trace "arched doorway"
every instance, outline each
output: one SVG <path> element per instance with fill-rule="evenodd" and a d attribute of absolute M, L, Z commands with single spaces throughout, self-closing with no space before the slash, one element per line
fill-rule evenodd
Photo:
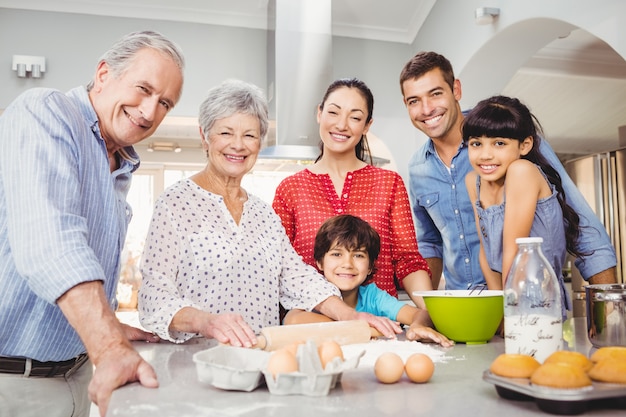
<path fill-rule="evenodd" d="M 562 20 L 543 18 L 534 18 L 518 22 L 500 31 L 479 48 L 457 75 L 463 85 L 463 108 L 470 108 L 479 100 L 494 94 L 503 94 L 518 97 L 528 105 L 541 122 L 551 145 L 563 160 L 576 156 L 615 149 L 626 144 L 620 143 L 619 128 L 626 124 L 626 51 L 619 52 L 610 45 L 617 42 L 613 39 L 601 39 L 590 32 Z"/>

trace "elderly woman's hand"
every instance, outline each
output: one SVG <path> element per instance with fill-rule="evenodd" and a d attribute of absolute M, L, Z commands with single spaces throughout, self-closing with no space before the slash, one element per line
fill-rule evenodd
<path fill-rule="evenodd" d="M 251 347 L 257 344 L 257 340 L 254 332 L 239 314 L 207 314 L 202 316 L 199 326 L 199 331 L 203 336 L 215 338 L 219 342 L 239 347 Z"/>

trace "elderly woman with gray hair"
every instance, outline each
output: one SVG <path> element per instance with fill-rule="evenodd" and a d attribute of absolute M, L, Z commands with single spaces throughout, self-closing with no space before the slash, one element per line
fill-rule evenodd
<path fill-rule="evenodd" d="M 143 280 L 139 295 L 139 312 L 141 324 L 164 339 L 179 343 L 196 336 L 210 337 L 235 346 L 252 347 L 261 328 L 279 324 L 279 302 L 289 309 L 317 311 L 335 320 L 362 319 L 385 335 L 392 336 L 401 331 L 397 324 L 385 318 L 357 312 L 342 302 L 338 289 L 327 281 L 312 267 L 304 263 L 291 245 L 279 218 L 270 206 L 241 187 L 241 179 L 253 168 L 268 128 L 268 112 L 266 99 L 258 87 L 241 81 L 228 80 L 210 90 L 208 96 L 200 106 L 199 121 L 202 146 L 207 156 L 207 164 L 203 170 L 173 185 L 164 192 L 157 201 L 145 245 L 141 268 Z"/>

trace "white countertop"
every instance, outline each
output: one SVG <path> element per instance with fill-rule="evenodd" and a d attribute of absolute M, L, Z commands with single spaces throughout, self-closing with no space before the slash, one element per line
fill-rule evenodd
<path fill-rule="evenodd" d="M 224 391 L 198 382 L 195 365 L 192 360 L 193 353 L 215 345 L 214 340 L 196 339 L 181 345 L 164 342 L 157 344 L 135 343 L 137 350 L 154 366 L 160 381 L 160 387 L 156 389 L 145 388 L 136 383 L 125 386 L 114 392 L 107 416 L 137 416 L 141 417 L 168 416 L 235 416 L 320 417 L 331 415 L 367 417 L 372 416 L 394 416 L 435 415 L 439 416 L 486 415 L 513 417 L 524 416 L 536 416 L 540 411 L 534 401 L 511 401 L 499 397 L 493 385 L 484 381 L 481 376 L 496 356 L 504 351 L 504 340 L 496 336 L 489 343 L 481 345 L 458 344 L 447 349 L 431 344 L 398 341 L 387 345 L 394 349 L 403 348 L 403 352 L 429 350 L 435 364 L 435 374 L 426 384 L 413 384 L 405 376 L 399 383 L 387 385 L 377 382 L 373 372 L 373 358 L 366 355 L 384 346 L 384 341 L 372 342 L 358 368 L 344 372 L 340 384 L 325 397 L 310 397 L 298 395 L 285 396 L 271 395 L 264 385 L 251 392 Z M 593 349 L 586 337 L 585 318 L 568 319 L 565 335 L 571 349 L 587 354 Z M 617 411 L 609 409 L 591 409 L 584 414 L 595 416 L 614 416 Z"/>

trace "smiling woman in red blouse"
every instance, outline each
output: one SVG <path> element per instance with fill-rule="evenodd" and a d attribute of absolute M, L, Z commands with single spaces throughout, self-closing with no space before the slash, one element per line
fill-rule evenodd
<path fill-rule="evenodd" d="M 341 214 L 353 214 L 368 222 L 379 233 L 381 240 L 381 251 L 376 264 L 377 270 L 374 280 L 377 286 L 397 297 L 396 281 L 411 295 L 412 291 L 433 289 L 427 263 L 419 253 L 408 196 L 402 178 L 395 172 L 372 166 L 366 135 L 372 123 L 373 96 L 370 90 L 362 81 L 353 78 L 336 80 L 329 86 L 318 109 L 317 118 L 320 128 L 321 154 L 312 166 L 284 179 L 277 188 L 272 207 L 280 217 L 293 246 L 306 262 L 314 266 L 313 249 L 316 232 L 324 221 L 330 217 Z M 416 304 L 423 306 L 421 299 L 413 299 Z"/>

